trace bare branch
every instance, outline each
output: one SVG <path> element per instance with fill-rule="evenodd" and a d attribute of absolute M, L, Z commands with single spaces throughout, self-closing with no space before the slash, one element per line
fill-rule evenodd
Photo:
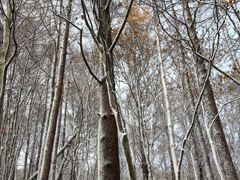
<path fill-rule="evenodd" d="M 100 84 L 101 82 L 97 77 L 92 71 L 88 63 L 84 54 L 82 43 L 82 30 L 80 30 L 80 43 L 78 43 L 80 47 L 81 54 L 85 64 L 86 65 L 88 70 L 89 70 L 89 72 L 96 81 Z"/>
<path fill-rule="evenodd" d="M 58 17 L 63 19 L 68 22 L 74 27 L 80 31 L 82 31 L 82 29 L 69 20 L 65 17 L 59 14 L 56 14 L 57 17 L 58 15 Z"/>
<path fill-rule="evenodd" d="M 134 0 L 131 0 L 131 1 L 126 14 L 123 22 L 118 32 L 111 45 L 109 49 L 109 52 L 111 52 L 114 48 L 115 47 L 117 42 L 119 39 L 122 32 L 124 28 L 130 13 L 131 8 L 133 4 Z"/>
<path fill-rule="evenodd" d="M 228 105 L 228 104 L 233 102 L 236 101 L 240 100 L 240 97 L 238 97 L 236 98 L 231 100 L 222 105 L 221 109 L 219 111 L 215 116 L 210 125 L 208 129 L 208 131 L 210 131 L 215 121 L 219 115 L 221 111 L 222 111 L 224 107 Z"/>

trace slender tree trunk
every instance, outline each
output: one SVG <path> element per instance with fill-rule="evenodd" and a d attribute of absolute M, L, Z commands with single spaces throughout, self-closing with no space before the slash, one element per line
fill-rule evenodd
<path fill-rule="evenodd" d="M 223 171 L 225 178 L 226 179 L 230 180 L 234 180 L 238 179 L 236 170 L 234 166 L 225 136 L 219 115 L 212 88 L 210 82 L 210 80 L 207 80 L 206 87 L 206 89 L 204 93 L 204 103 L 205 103 L 209 121 L 211 124 L 211 121 L 215 118 L 211 131 L 214 141 L 215 146 L 219 156 L 220 161 L 222 164 Z M 201 44 L 196 32 L 195 25 L 196 24 L 192 24 L 193 20 L 191 12 L 187 0 L 184 0 L 183 3 L 184 13 L 188 27 L 188 29 L 193 45 L 196 50 L 197 53 L 202 54 L 203 54 L 203 50 L 201 48 Z M 196 64 L 197 68 L 199 71 L 199 86 L 203 86 L 207 73 L 206 67 L 204 61 L 201 57 L 197 56 L 196 57 Z"/>
<path fill-rule="evenodd" d="M 129 88 L 132 96 L 134 97 L 136 108 L 137 114 L 136 112 L 137 126 L 138 136 L 136 137 L 140 138 L 138 140 L 138 145 L 140 153 L 140 160 L 142 173 L 142 177 L 144 180 L 148 180 L 149 179 L 150 171 L 150 163 L 147 154 L 146 144 L 145 129 L 143 123 L 143 112 L 141 106 L 142 105 L 140 95 L 139 89 L 140 87 L 138 86 L 133 90 L 129 85 Z M 134 93 L 134 91 L 135 89 L 136 93 Z M 133 139 L 135 139 L 134 136 Z M 134 172 L 135 174 L 135 169 Z"/>
<path fill-rule="evenodd" d="M 11 106 L 13 98 L 13 93 L 10 91 L 8 91 L 6 102 L 6 110 L 2 116 L 3 118 L 1 123 L 0 138 L 0 146 L 4 148 L 1 148 L 0 151 L 0 175 L 1 173 L 3 178 L 4 178 L 6 174 L 6 170 L 8 165 L 7 163 L 7 159 L 9 150 L 8 148 L 9 130 L 10 122 L 8 118 L 8 116 L 10 113 Z M 10 82 L 10 87 L 12 87 L 13 83 L 13 78 L 15 70 L 15 63 L 14 65 L 10 72 L 9 77 Z"/>
<path fill-rule="evenodd" d="M 36 122 L 35 121 L 34 132 L 32 128 L 32 130 L 34 135 L 32 141 L 32 149 L 30 157 L 29 168 L 28 167 L 27 179 L 29 178 L 31 173 L 35 170 L 35 165 L 36 165 L 34 161 L 35 159 L 38 160 L 38 153 L 36 153 L 37 149 L 37 144 L 35 143 L 37 139 L 38 123 Z M 36 119 L 40 119 L 41 113 L 40 115 L 41 109 L 40 111 L 41 107 L 41 103 L 40 103 L 39 104 L 39 105 L 37 109 L 37 112 Z M 39 100 L 41 102 L 42 100 L 42 95 L 40 95 Z"/>
<path fill-rule="evenodd" d="M 115 107 L 111 106 L 114 113 L 115 117 L 117 120 L 117 124 L 119 133 L 120 141 L 122 145 L 123 150 L 126 160 L 128 170 L 129 178 L 131 180 L 136 180 L 136 172 L 135 167 L 133 163 L 133 161 L 130 144 L 129 145 L 129 140 L 128 135 L 126 129 L 124 120 L 121 114 L 121 109 L 119 105 L 118 106 L 117 98 L 115 93 L 113 93 L 113 102 L 114 106 Z"/>
<path fill-rule="evenodd" d="M 44 115 L 42 119 L 41 126 L 41 128 L 39 140 L 39 144 L 37 149 L 38 149 L 37 153 L 36 164 L 35 171 L 38 171 L 41 167 L 41 153 L 43 150 L 42 151 L 44 144 L 44 136 L 45 124 L 47 120 L 48 116 L 47 113 L 48 115 L 47 111 L 48 113 L 47 106 L 48 96 L 49 80 L 47 82 L 47 88 L 45 96 L 44 111 Z"/>
<path fill-rule="evenodd" d="M 218 158 L 217 151 L 215 144 L 214 144 L 210 130 L 208 128 L 208 124 L 207 119 L 208 119 L 207 115 L 208 116 L 206 111 L 205 108 L 204 104 L 203 103 L 201 104 L 202 108 L 202 112 L 203 110 L 202 114 L 204 122 L 205 128 L 206 128 L 206 132 L 209 142 L 212 152 L 212 156 L 216 166 L 217 171 L 219 175 L 220 180 L 225 180 L 225 177 L 222 166 L 221 167 L 221 163 Z"/>
<path fill-rule="evenodd" d="M 62 101 L 60 107 L 60 111 L 59 118 L 57 124 L 55 138 L 54 143 L 52 157 L 53 155 L 52 159 L 51 170 L 51 179 L 54 180 L 56 179 L 57 162 L 57 154 L 59 143 L 60 138 L 61 122 L 62 116 L 61 112 L 62 106 Z"/>
<path fill-rule="evenodd" d="M 143 180 L 148 180 L 149 178 L 149 167 L 150 165 L 147 158 L 146 142 L 145 141 L 146 137 L 145 136 L 145 129 L 143 123 L 142 106 L 142 104 L 140 98 L 139 93 L 137 93 L 137 99 L 136 103 L 137 109 L 138 129 L 140 135 L 139 146 L 140 152 L 141 166 L 143 178 Z"/>
<path fill-rule="evenodd" d="M 166 82 L 165 71 L 162 58 L 161 55 L 160 39 L 158 34 L 157 35 L 158 56 L 158 60 L 160 61 L 160 67 L 161 79 L 163 88 L 164 98 L 166 110 L 166 118 L 168 130 L 169 143 L 170 147 L 170 151 L 173 164 L 173 168 L 175 177 L 176 180 L 178 180 L 178 166 L 176 154 L 176 149 L 174 137 L 173 126 L 172 122 L 171 117 L 170 107 L 168 94 Z"/>
<path fill-rule="evenodd" d="M 144 147 L 144 145 L 141 139 L 140 141 L 140 145 L 139 145 L 140 147 L 141 165 L 143 180 L 148 180 L 149 178 L 149 174 L 148 165 L 145 152 Z"/>
<path fill-rule="evenodd" d="M 34 93 L 32 92 L 31 94 L 30 105 L 27 117 L 27 125 L 26 129 L 27 141 L 26 150 L 24 162 L 23 176 L 23 180 L 25 180 L 27 178 L 27 174 L 28 160 L 29 151 L 30 139 L 30 129 L 32 129 L 28 126 L 30 126 L 29 124 L 31 112 L 32 111 L 33 97 Z"/>
<path fill-rule="evenodd" d="M 68 20 L 66 23 L 63 41 L 63 46 L 59 63 L 58 69 L 58 73 L 55 91 L 54 96 L 53 104 L 51 109 L 51 113 L 49 121 L 49 126 L 44 149 L 43 156 L 43 160 L 39 177 L 40 180 L 46 180 L 48 179 L 51 163 L 53 147 L 55 135 L 59 109 L 62 94 L 63 86 L 63 82 L 65 66 L 66 57 L 67 53 L 67 49 L 69 32 L 69 26 L 70 24 Z M 68 0 L 67 13 L 67 19 L 70 20 L 71 16 L 72 2 L 72 0 Z"/>
<path fill-rule="evenodd" d="M 50 101 L 48 109 L 48 110 L 46 113 L 46 117 L 44 123 L 44 127 L 42 141 L 42 147 L 43 149 L 44 148 L 49 125 L 49 121 L 51 113 L 51 110 L 54 98 L 54 91 L 56 75 L 56 70 L 58 62 L 60 41 L 61 25 L 61 21 L 60 19 L 59 26 L 59 30 L 58 28 L 59 33 L 57 36 L 57 41 L 55 42 L 54 55 L 53 60 L 51 66 L 51 76 L 48 82 L 50 83 L 48 83 L 50 86 L 49 91 Z M 40 153 L 41 152 L 39 160 L 39 170 L 42 162 L 43 154 L 44 151 L 41 149 Z M 47 105 L 48 107 L 48 104 L 46 104 Z"/>
<path fill-rule="evenodd" d="M 64 115 L 63 119 L 62 134 L 61 143 L 61 147 L 63 147 L 65 143 L 66 133 L 67 116 L 68 100 L 68 94 L 69 92 L 68 83 L 65 87 L 64 85 L 65 91 L 64 90 L 65 94 L 65 99 L 64 104 L 65 102 L 64 109 Z M 64 157 L 65 155 L 63 150 L 60 160 L 61 158 L 61 164 L 59 168 L 58 174 L 56 179 L 62 179 L 62 171 L 65 164 L 64 165 L 65 161 Z"/>

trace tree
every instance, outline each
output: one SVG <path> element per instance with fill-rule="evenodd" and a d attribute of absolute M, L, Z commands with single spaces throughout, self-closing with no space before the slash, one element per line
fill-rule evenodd
<path fill-rule="evenodd" d="M 1 14 L 4 14 L 3 35 L 2 39 L 2 43 L 0 51 L 0 128 L 2 128 L 3 118 L 4 97 L 5 91 L 6 78 L 7 74 L 7 70 L 10 64 L 14 58 L 17 52 L 17 44 L 15 36 L 16 14 L 15 5 L 16 7 L 15 1 L 13 0 L 8 0 L 5 5 L 7 7 L 5 13 L 3 8 L 1 8 Z M 2 1 L 1 3 L 1 7 L 3 7 Z M 11 54 L 12 47 L 13 49 L 12 53 Z"/>
<path fill-rule="evenodd" d="M 52 155 L 53 148 L 56 130 L 57 123 L 58 119 L 58 114 L 62 95 L 64 74 L 67 52 L 68 39 L 69 33 L 69 28 L 70 24 L 69 21 L 66 21 L 64 36 L 63 41 L 63 49 L 62 49 L 58 67 L 58 72 L 56 85 L 54 93 L 54 97 L 52 105 L 50 117 L 49 122 L 49 126 L 46 137 L 46 141 L 45 146 L 43 150 L 43 158 L 41 167 L 41 171 L 39 175 L 39 179 L 43 180 L 47 180 L 48 178 L 51 165 Z M 68 0 L 67 13 L 67 20 L 70 20 L 71 16 L 72 6 L 72 0 Z"/>
<path fill-rule="evenodd" d="M 54 180 L 97 179 L 196 179 L 238 179 L 240 164 L 239 139 L 240 133 L 239 112 L 239 71 L 239 20 L 238 7 L 240 2 L 212 1 L 164 1 L 148 0 L 134 1 L 114 0 L 72 1 L 72 13 L 68 14 L 68 0 L 43 1 L 25 0 L 6 0 L 0 2 L 0 62 L 2 91 L 0 110 L 1 117 L 0 138 L 0 178 L 5 179 L 50 179 Z"/>
<path fill-rule="evenodd" d="M 212 129 L 211 131 L 214 138 L 214 142 L 217 150 L 222 163 L 222 167 L 224 172 L 224 177 L 221 178 L 234 179 L 238 179 L 237 175 L 236 170 L 232 161 L 232 160 L 225 137 L 218 111 L 213 92 L 210 82 L 209 78 L 207 81 L 206 88 L 204 95 L 205 100 L 204 101 L 209 118 L 212 125 Z M 197 54 L 196 57 L 196 66 L 199 71 L 199 77 L 198 75 L 200 87 L 203 87 L 204 79 L 206 78 L 207 72 L 204 60 L 198 55 L 204 53 L 202 49 L 201 50 L 201 45 L 196 32 L 195 25 L 191 23 L 193 23 L 194 22 L 192 16 L 189 6 L 187 1 L 183 1 L 183 5 L 187 26 L 191 40 L 192 40 L 193 46 Z M 211 62 L 213 60 L 210 60 L 210 64 Z"/>

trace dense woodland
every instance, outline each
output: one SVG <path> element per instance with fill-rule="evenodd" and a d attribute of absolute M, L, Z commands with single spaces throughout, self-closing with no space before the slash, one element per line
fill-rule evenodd
<path fill-rule="evenodd" d="M 142 180 L 237 180 L 240 175 L 240 28 L 240 0 L 0 0 L 0 180 Z"/>

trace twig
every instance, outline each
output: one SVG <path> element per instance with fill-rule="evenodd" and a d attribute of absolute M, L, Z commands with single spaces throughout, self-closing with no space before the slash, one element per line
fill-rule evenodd
<path fill-rule="evenodd" d="M 55 15 L 63 19 L 68 22 L 74 27 L 80 31 L 82 31 L 82 29 L 69 20 L 65 17 L 59 14 L 57 14 Z"/>
<path fill-rule="evenodd" d="M 208 128 L 209 132 L 210 131 L 215 121 L 219 115 L 221 111 L 222 111 L 224 107 L 230 103 L 231 103 L 240 99 L 240 97 L 238 97 L 236 98 L 231 100 L 222 105 L 221 109 L 219 111 L 215 116 L 212 121 L 209 127 Z"/>
<path fill-rule="evenodd" d="M 216 65 L 212 64 L 211 65 L 212 67 L 218 71 L 223 74 L 230 79 L 239 86 L 240 86 L 240 82 L 236 79 L 222 70 L 217 67 Z M 194 53 L 205 61 L 209 63 L 210 63 L 210 60 L 204 56 L 198 53 L 199 52 L 194 52 Z"/>
<path fill-rule="evenodd" d="M 93 29 L 92 23 L 90 19 L 91 18 L 88 18 L 89 20 L 89 22 L 88 22 L 87 17 L 89 17 L 89 16 L 87 12 L 88 12 L 84 2 L 84 0 L 81 0 L 81 4 L 83 13 L 84 20 L 87 27 L 95 43 L 100 50 L 101 50 L 101 47 L 98 39 Z"/>
<path fill-rule="evenodd" d="M 109 52 L 111 52 L 114 48 L 115 47 L 117 42 L 119 39 L 122 32 L 124 28 L 130 13 L 131 8 L 133 4 L 134 0 L 131 0 L 131 1 L 126 14 L 123 22 L 118 32 L 111 45 L 109 49 Z"/>
<path fill-rule="evenodd" d="M 49 77 L 47 78 L 51 77 L 48 72 L 44 70 L 38 62 L 38 60 L 36 60 L 34 56 L 33 56 L 31 52 L 26 45 L 26 49 L 28 53 L 36 65 Z"/>

